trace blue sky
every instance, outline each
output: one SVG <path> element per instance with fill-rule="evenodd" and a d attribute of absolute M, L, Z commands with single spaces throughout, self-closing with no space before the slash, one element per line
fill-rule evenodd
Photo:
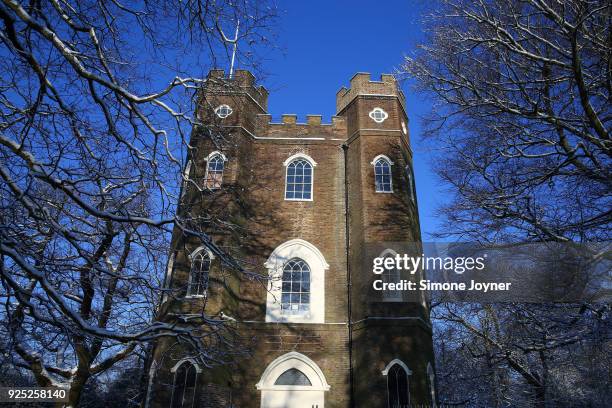
<path fill-rule="evenodd" d="M 340 87 L 348 86 L 349 80 L 356 72 L 370 72 L 376 80 L 381 73 L 394 73 L 399 67 L 403 58 L 422 37 L 421 16 L 427 2 L 394 0 L 381 2 L 347 0 L 337 1 L 310 0 L 306 1 L 287 1 L 279 4 L 282 9 L 278 34 L 281 50 L 267 54 L 263 68 L 267 76 L 262 83 L 270 90 L 269 111 L 276 120 L 284 113 L 295 113 L 303 121 L 306 114 L 322 114 L 326 123 L 335 112 L 335 94 Z M 431 171 L 431 156 L 421 141 L 422 135 L 419 117 L 427 112 L 430 103 L 423 97 L 411 91 L 409 84 L 405 84 L 403 88 L 407 98 L 407 107 L 410 118 L 409 124 L 415 158 L 415 174 L 423 239 L 427 240 L 438 224 L 434 213 L 443 195 L 437 178 Z"/>

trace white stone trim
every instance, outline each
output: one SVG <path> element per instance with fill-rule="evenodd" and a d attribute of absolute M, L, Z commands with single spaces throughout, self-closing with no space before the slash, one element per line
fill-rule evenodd
<path fill-rule="evenodd" d="M 218 106 L 214 109 L 215 114 L 219 117 L 219 118 L 224 119 L 230 116 L 233 112 L 233 110 L 229 105 L 225 104 L 222 104 Z M 219 112 L 221 108 L 226 108 L 230 111 L 229 112 L 228 114 L 223 116 L 219 114 Z"/>
<path fill-rule="evenodd" d="M 283 163 L 283 164 L 286 168 L 292 161 L 299 159 L 301 159 L 305 160 L 310 163 L 313 167 L 317 167 L 317 163 L 308 155 L 303 153 L 297 153 L 287 158 Z"/>
<path fill-rule="evenodd" d="M 369 117 L 377 123 L 383 123 L 389 116 L 387 112 L 383 109 L 379 107 L 375 107 L 372 111 L 369 112 Z M 383 115 L 382 119 L 378 118 L 374 116 L 376 112 L 381 112 Z"/>
<path fill-rule="evenodd" d="M 187 187 L 189 183 L 190 178 L 191 168 L 193 164 L 193 160 L 189 159 L 186 164 L 182 174 L 181 195 L 181 199 L 186 193 Z"/>
<path fill-rule="evenodd" d="M 412 372 L 404 362 L 398 359 L 393 359 L 385 368 L 385 369 L 381 371 L 382 375 L 387 376 L 389 371 L 393 365 L 397 364 L 401 366 L 405 371 L 407 375 L 408 376 L 412 375 Z"/>
<path fill-rule="evenodd" d="M 201 373 L 202 371 L 197 361 L 192 357 L 187 357 L 180 360 L 171 368 L 170 372 L 175 373 L 178 369 L 185 361 L 189 361 L 195 368 L 197 373 Z"/>
<path fill-rule="evenodd" d="M 432 405 L 434 407 L 436 406 L 435 387 L 435 375 L 431 362 L 428 362 L 426 370 L 429 384 L 429 389 Z"/>
<path fill-rule="evenodd" d="M 203 250 L 206 251 L 211 260 L 211 261 L 216 258 L 215 257 L 211 250 L 207 247 L 203 245 L 197 248 L 188 255 L 189 260 L 192 261 L 193 257 L 199 252 Z"/>
<path fill-rule="evenodd" d="M 207 162 L 215 156 L 221 156 L 224 162 L 228 161 L 227 157 L 221 152 L 216 150 L 212 152 L 204 159 Z"/>
<path fill-rule="evenodd" d="M 169 289 L 172 284 L 172 274 L 174 263 L 176 256 L 176 251 L 172 251 L 168 259 L 168 261 L 166 267 L 166 272 L 164 280 L 164 289 Z M 168 292 L 166 291 L 165 290 L 162 296 L 162 303 L 163 303 L 167 300 L 168 296 Z"/>
<path fill-rule="evenodd" d="M 328 391 L 331 387 L 327 382 L 323 373 L 316 363 L 308 357 L 298 352 L 289 352 L 277 358 L 268 365 L 256 387 L 259 390 L 288 390 Z M 291 368 L 299 369 L 308 378 L 312 385 L 310 386 L 299 386 L 273 385 L 280 375 Z"/>
<path fill-rule="evenodd" d="M 278 246 L 272 253 L 264 264 L 268 271 L 269 275 L 265 322 L 324 323 L 325 305 L 325 271 L 330 267 L 321 252 L 313 245 L 301 239 L 293 239 Z M 283 315 L 281 309 L 282 275 L 285 264 L 293 258 L 299 258 L 305 261 L 309 266 L 311 273 L 310 298 L 310 311 L 302 315 Z"/>
<path fill-rule="evenodd" d="M 151 364 L 149 369 L 148 376 L 148 383 L 147 387 L 144 407 L 148 408 L 150 407 L 150 403 L 153 392 L 153 385 L 155 378 L 157 370 L 157 363 L 154 359 Z"/>
<path fill-rule="evenodd" d="M 374 158 L 370 164 L 374 166 L 379 159 L 383 159 L 386 160 L 392 167 L 394 164 L 394 163 L 388 156 L 381 154 L 379 154 Z"/>

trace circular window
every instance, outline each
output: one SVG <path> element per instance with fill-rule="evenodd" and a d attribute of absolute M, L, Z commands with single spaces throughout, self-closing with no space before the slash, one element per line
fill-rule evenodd
<path fill-rule="evenodd" d="M 388 114 L 381 108 L 377 107 L 372 110 L 369 114 L 370 118 L 372 118 L 375 122 L 380 123 L 384 122 L 388 117 Z"/>
<path fill-rule="evenodd" d="M 233 112 L 231 108 L 227 105 L 224 104 L 219 106 L 215 109 L 215 114 L 219 117 L 223 119 L 227 117 Z"/>

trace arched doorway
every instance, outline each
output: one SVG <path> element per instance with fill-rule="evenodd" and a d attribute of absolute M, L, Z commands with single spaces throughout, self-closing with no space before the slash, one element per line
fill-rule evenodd
<path fill-rule="evenodd" d="M 276 358 L 266 369 L 256 387 L 261 391 L 261 408 L 324 408 L 324 393 L 330 389 L 322 372 L 316 363 L 301 353 L 291 352 Z"/>

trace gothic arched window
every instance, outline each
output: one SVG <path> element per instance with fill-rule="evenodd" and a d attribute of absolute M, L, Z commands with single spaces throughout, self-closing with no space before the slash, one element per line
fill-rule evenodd
<path fill-rule="evenodd" d="M 392 176 L 391 167 L 393 163 L 385 156 L 379 156 L 371 163 L 374 165 L 375 177 L 375 191 L 378 192 L 389 193 L 393 191 L 392 186 Z"/>
<path fill-rule="evenodd" d="M 387 376 L 387 392 L 388 408 L 401 408 L 408 407 L 410 403 L 409 381 L 408 376 L 412 374 L 412 373 L 402 361 L 395 359 L 382 371 L 383 375 Z"/>
<path fill-rule="evenodd" d="M 282 277 L 281 308 L 282 313 L 291 315 L 298 314 L 304 314 L 310 311 L 310 288 L 311 278 L 310 269 L 307 263 L 303 260 L 295 257 L 284 265 Z"/>
<path fill-rule="evenodd" d="M 203 248 L 200 248 L 191 255 L 191 264 L 188 287 L 187 290 L 187 296 L 205 296 L 208 288 L 211 257 L 207 250 Z"/>
<path fill-rule="evenodd" d="M 286 176 L 285 200 L 312 200 L 312 185 L 313 167 L 311 163 L 304 159 L 299 158 L 292 161 L 287 165 Z"/>
<path fill-rule="evenodd" d="M 413 203 L 416 203 L 416 191 L 413 171 L 410 165 L 406 166 L 406 174 L 408 182 L 409 195 Z"/>
<path fill-rule="evenodd" d="M 205 180 L 205 186 L 209 189 L 216 189 L 221 188 L 223 176 L 225 157 L 220 153 L 214 153 L 209 156 L 207 160 L 207 164 Z"/>
<path fill-rule="evenodd" d="M 170 408 L 195 408 L 196 406 L 195 400 L 198 371 L 198 367 L 189 360 L 185 360 L 177 367 L 173 368 L 174 374 L 171 402 Z"/>
<path fill-rule="evenodd" d="M 389 371 L 387 381 L 387 387 L 389 399 L 389 408 L 400 408 L 407 407 L 409 403 L 408 378 L 407 374 L 403 368 L 398 364 L 394 364 Z"/>
<path fill-rule="evenodd" d="M 305 374 L 301 371 L 295 368 L 291 368 L 281 374 L 277 379 L 274 384 L 275 385 L 303 386 L 312 386 L 311 382 Z"/>

